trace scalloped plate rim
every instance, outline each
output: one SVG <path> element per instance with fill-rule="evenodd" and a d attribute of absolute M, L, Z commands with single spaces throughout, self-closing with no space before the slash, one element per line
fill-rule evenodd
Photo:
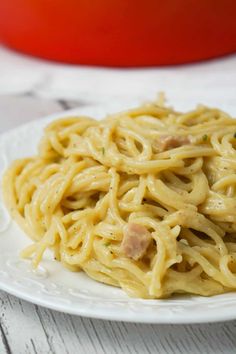
<path fill-rule="evenodd" d="M 48 300 L 47 296 L 43 297 L 41 295 L 33 296 L 24 289 L 20 289 L 20 287 L 13 283 L 8 283 L 0 277 L 0 289 L 12 295 L 29 302 L 50 309 L 70 314 L 99 319 L 141 323 L 166 324 L 179 324 L 202 323 L 224 321 L 236 319 L 236 297 L 236 293 L 230 293 L 206 298 L 195 296 L 194 299 L 204 299 L 203 303 L 199 302 L 196 311 L 193 311 L 195 303 L 193 302 L 192 310 L 190 305 L 185 308 L 183 299 L 179 305 L 183 309 L 179 311 L 174 311 L 174 309 L 168 308 L 168 300 L 145 300 L 128 298 L 126 301 L 123 297 L 121 303 L 127 304 L 127 308 L 123 311 L 111 301 L 111 308 L 106 312 L 106 302 L 97 306 L 92 300 L 86 301 L 80 298 L 80 306 L 75 308 L 69 304 L 63 304 L 60 300 L 57 304 L 54 297 Z M 111 105 L 104 106 L 100 105 L 92 105 L 52 114 L 42 118 L 24 124 L 0 134 L 0 147 L 3 147 L 5 142 L 13 136 L 28 130 L 37 129 L 41 130 L 43 126 L 54 119 L 66 117 L 69 115 L 90 114 L 94 111 L 101 115 L 113 110 Z M 155 303 L 155 308 L 158 306 L 161 310 L 158 316 L 158 310 L 153 312 L 142 310 L 142 305 L 152 308 L 152 303 Z M 233 298 L 230 305 L 224 306 L 227 302 L 227 299 L 231 294 L 235 295 L 235 299 Z M 133 311 L 129 309 L 129 305 L 134 306 L 140 306 L 139 311 Z M 217 306 L 217 302 L 216 298 L 224 299 Z M 7 231 L 0 233 L 0 238 L 7 234 Z M 163 301 L 166 301 L 165 306 L 162 305 Z M 40 134 L 36 137 L 39 141 Z M 186 300 L 192 298 L 186 296 Z M 17 151 L 14 156 L 17 158 Z M 0 266 L 0 274 L 1 272 L 1 264 Z M 171 308 L 171 300 L 169 306 Z M 90 306 L 92 302 L 94 306 Z M 210 307 L 207 309 L 208 303 Z"/>

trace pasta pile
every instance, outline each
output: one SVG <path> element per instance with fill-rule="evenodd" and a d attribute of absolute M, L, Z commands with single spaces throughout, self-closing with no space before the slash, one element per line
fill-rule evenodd
<path fill-rule="evenodd" d="M 100 121 L 85 117 L 70 117 L 53 122 L 46 129 L 40 143 L 37 156 L 15 161 L 5 174 L 3 184 L 5 202 L 13 218 L 35 242 L 22 252 L 22 257 L 31 257 L 33 267 L 37 267 L 46 249 L 52 249 L 55 259 L 73 271 L 82 270 L 95 280 L 121 288 L 131 296 L 142 298 L 164 298 L 176 293 L 189 293 L 207 296 L 236 290 L 236 121 L 222 111 L 201 106 L 188 113 L 181 113 L 153 102 L 132 110 L 109 116 Z"/>

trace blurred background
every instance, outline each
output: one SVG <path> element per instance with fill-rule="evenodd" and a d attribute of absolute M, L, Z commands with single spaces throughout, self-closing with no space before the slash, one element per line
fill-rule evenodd
<path fill-rule="evenodd" d="M 8 45 L 20 51 L 48 59 L 78 64 L 83 64 L 125 67 L 179 64 L 206 59 L 234 52 L 236 48 L 236 25 L 235 21 L 236 9 L 236 4 L 234 0 L 145 0 L 111 0 L 95 0 L 91 1 L 83 0 L 59 0 L 55 1 L 47 0 L 1 0 L 0 5 L 0 33 L 2 41 Z"/>
<path fill-rule="evenodd" d="M 175 105 L 179 109 L 190 109 L 200 102 L 223 108 L 236 115 L 235 95 L 236 91 L 236 58 L 234 54 L 236 50 L 236 0 L 145 0 L 95 0 L 91 1 L 83 0 L 33 0 L 0 0 L 0 115 L 2 131 L 17 124 L 65 109 L 89 105 L 106 105 L 107 110 L 114 110 L 137 104 L 147 99 L 154 99 L 158 91 L 165 91 L 170 104 Z"/>

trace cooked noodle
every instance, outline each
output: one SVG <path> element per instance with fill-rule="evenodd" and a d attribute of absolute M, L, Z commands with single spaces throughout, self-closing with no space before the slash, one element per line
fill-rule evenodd
<path fill-rule="evenodd" d="M 136 109 L 110 116 L 100 122 L 87 117 L 70 117 L 53 122 L 46 129 L 40 144 L 37 156 L 14 162 L 4 176 L 3 187 L 5 202 L 12 216 L 26 233 L 33 239 L 34 243 L 22 252 L 22 257 L 31 257 L 33 266 L 37 267 L 46 249 L 50 248 L 54 253 L 54 257 L 64 265 L 74 271 L 84 270 L 94 280 L 122 288 L 131 296 L 146 298 L 156 298 L 167 297 L 174 293 L 188 293 L 208 296 L 236 289 L 236 121 L 222 111 L 201 106 L 195 110 L 184 114 L 154 103 L 148 103 Z M 131 255 L 136 251 L 129 242 L 132 235 L 135 249 L 141 232 L 146 242 L 140 254 Z"/>

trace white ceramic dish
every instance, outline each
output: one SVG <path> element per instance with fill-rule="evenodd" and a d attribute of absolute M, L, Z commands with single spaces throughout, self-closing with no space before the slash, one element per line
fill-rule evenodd
<path fill-rule="evenodd" d="M 60 263 L 54 261 L 48 252 L 37 271 L 32 271 L 28 261 L 24 261 L 19 258 L 19 252 L 23 247 L 31 242 L 28 238 L 9 217 L 0 198 L 0 289 L 30 302 L 56 310 L 72 314 L 103 319 L 149 323 L 196 323 L 236 319 L 236 292 L 207 298 L 196 296 L 179 297 L 163 300 L 144 300 L 128 298 L 122 290 L 98 283 L 90 279 L 83 273 L 73 273 L 63 268 Z M 102 116 L 110 109 L 91 107 L 60 113 L 28 124 L 15 129 L 0 136 L 0 176 L 11 160 L 21 157 L 32 155 L 35 151 L 44 126 L 53 119 L 70 115 L 74 113 L 81 114 L 90 114 L 97 117 Z"/>

